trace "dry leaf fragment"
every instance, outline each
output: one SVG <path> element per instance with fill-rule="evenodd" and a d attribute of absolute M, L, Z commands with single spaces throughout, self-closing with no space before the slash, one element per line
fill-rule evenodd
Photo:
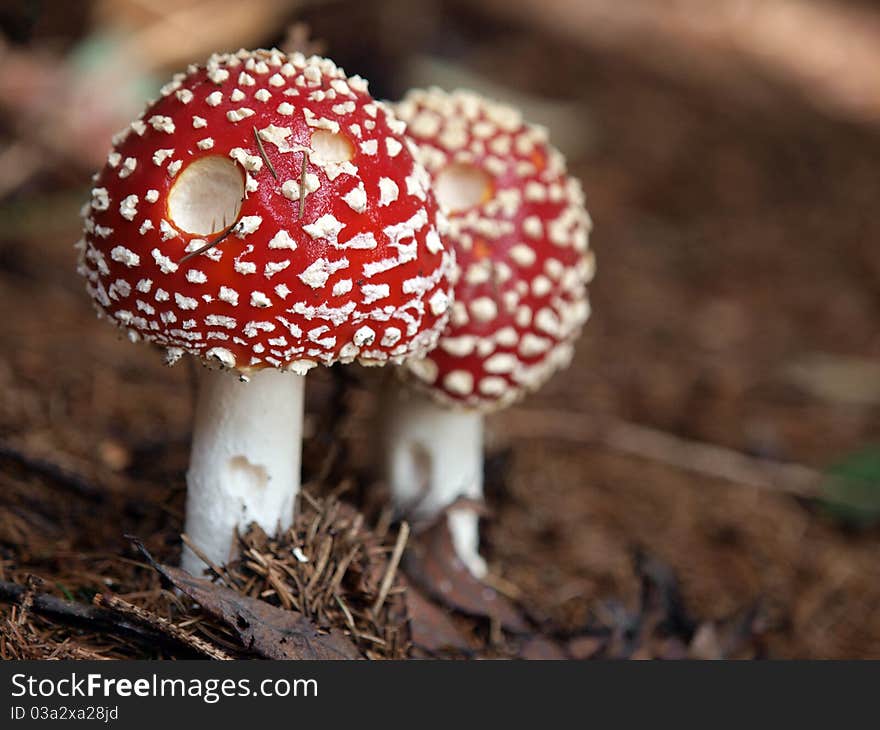
<path fill-rule="evenodd" d="M 414 646 L 430 653 L 434 653 L 450 649 L 463 652 L 470 652 L 471 648 L 466 638 L 441 608 L 427 599 L 413 585 L 408 585 L 405 594 L 408 616 L 410 624 L 411 639 Z"/>
<path fill-rule="evenodd" d="M 335 629 L 327 633 L 320 633 L 316 626 L 296 611 L 280 608 L 203 579 L 195 578 L 181 569 L 156 563 L 140 541 L 134 540 L 135 544 L 157 572 L 208 612 L 224 621 L 235 630 L 244 646 L 267 659 L 308 660 L 337 660 L 362 658 L 355 646 L 342 633 Z"/>
<path fill-rule="evenodd" d="M 499 621 L 505 629 L 517 633 L 528 632 L 528 626 L 514 604 L 495 590 L 476 579 L 456 557 L 445 516 L 419 535 L 418 540 L 412 541 L 404 559 L 404 570 L 411 581 L 433 598 L 446 605 L 469 615 L 493 618 Z"/>

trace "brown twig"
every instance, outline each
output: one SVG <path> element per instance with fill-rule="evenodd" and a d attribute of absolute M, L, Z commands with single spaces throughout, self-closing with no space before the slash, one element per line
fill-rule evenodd
<path fill-rule="evenodd" d="M 144 624 L 207 657 L 216 660 L 232 660 L 234 657 L 196 636 L 191 634 L 164 618 L 132 604 L 118 597 L 99 593 L 93 599 L 95 605 L 129 617 L 140 623 Z"/>
<path fill-rule="evenodd" d="M 342 611 L 345 618 L 346 622 L 354 637 L 359 637 L 360 635 L 355 624 L 353 617 L 348 607 L 341 597 L 337 593 L 333 593 L 333 597 Z"/>
<path fill-rule="evenodd" d="M 299 493 L 301 497 L 307 501 L 312 508 L 316 512 L 320 514 L 323 508 L 323 506 L 315 497 L 310 494 L 308 490 L 301 489 Z"/>
<path fill-rule="evenodd" d="M 67 470 L 56 464 L 24 453 L 9 444 L 0 443 L 0 460 L 6 460 L 11 461 L 23 468 L 35 473 L 92 501 L 98 502 L 105 501 L 106 493 L 83 477 Z"/>
<path fill-rule="evenodd" d="M 402 555 L 410 533 L 409 524 L 405 521 L 401 523 L 398 537 L 384 575 L 380 585 L 380 590 L 372 609 L 373 614 L 376 615 L 386 599 L 397 571 Z"/>
<path fill-rule="evenodd" d="M 804 498 L 820 497 L 821 473 L 806 466 L 754 457 L 722 446 L 687 439 L 656 429 L 616 419 L 600 419 L 570 412 L 528 409 L 512 409 L 502 421 L 497 424 L 497 430 L 509 439 L 550 439 L 567 443 L 594 444 L 716 479 L 775 492 L 782 492 Z"/>
<path fill-rule="evenodd" d="M 226 576 L 225 571 L 208 558 L 206 554 L 197 546 L 193 543 L 191 539 L 187 534 L 183 533 L 181 537 L 182 542 L 208 567 L 210 571 L 228 587 L 232 587 L 229 583 Z"/>
<path fill-rule="evenodd" d="M 268 157 L 266 153 L 261 139 L 255 126 L 252 127 L 257 146 L 261 157 L 262 157 L 274 179 L 277 181 L 278 177 L 275 169 Z"/>
<path fill-rule="evenodd" d="M 122 619 L 113 612 L 85 604 L 63 600 L 49 594 L 39 593 L 31 593 L 29 610 L 51 619 L 102 630 L 112 633 L 138 639 L 147 644 L 169 643 L 162 634 Z M 24 599 L 28 593 L 29 587 L 7 581 L 0 581 L 0 600 L 11 603 L 18 603 Z"/>
<path fill-rule="evenodd" d="M 237 220 L 217 237 L 203 246 L 193 251 L 188 253 L 177 262 L 181 264 L 195 257 L 216 246 L 225 240 L 239 224 Z"/>

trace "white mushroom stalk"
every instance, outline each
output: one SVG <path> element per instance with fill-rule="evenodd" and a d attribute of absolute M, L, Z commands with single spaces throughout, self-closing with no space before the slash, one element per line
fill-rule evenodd
<path fill-rule="evenodd" d="M 248 382 L 243 382 L 233 372 L 205 369 L 200 375 L 187 488 L 185 532 L 193 544 L 214 564 L 224 564 L 234 555 L 233 542 L 236 531 L 242 532 L 253 522 L 270 535 L 279 534 L 290 527 L 293 519 L 295 500 L 299 490 L 305 376 L 266 369 L 253 374 Z M 204 561 L 185 545 L 181 566 L 195 576 L 205 569 Z"/>
<path fill-rule="evenodd" d="M 486 564 L 479 552 L 479 511 L 476 504 L 483 499 L 483 415 L 478 411 L 452 408 L 438 403 L 429 397 L 395 381 L 388 386 L 384 412 L 387 426 L 384 432 L 385 472 L 393 502 L 400 513 L 415 522 L 431 520 L 444 512 L 456 554 L 473 575 L 482 579 L 487 571 Z"/>

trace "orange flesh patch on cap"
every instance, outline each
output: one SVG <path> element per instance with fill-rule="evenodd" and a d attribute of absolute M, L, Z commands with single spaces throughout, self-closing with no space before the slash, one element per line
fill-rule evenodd
<path fill-rule="evenodd" d="M 539 172 L 545 168 L 546 164 L 546 158 L 545 154 L 541 151 L 536 149 L 532 152 L 531 156 L 531 160 Z"/>
<path fill-rule="evenodd" d="M 487 258 L 491 255 L 491 246 L 484 238 L 475 238 L 473 245 L 473 254 L 475 259 L 479 260 Z"/>

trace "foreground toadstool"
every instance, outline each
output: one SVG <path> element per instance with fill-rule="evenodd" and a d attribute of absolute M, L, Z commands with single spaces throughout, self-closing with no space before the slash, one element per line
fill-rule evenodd
<path fill-rule="evenodd" d="M 205 67 L 192 66 L 162 89 L 162 95 L 117 138 L 84 211 L 85 233 L 80 245 L 80 269 L 100 313 L 128 332 L 132 340 L 146 339 L 166 348 L 170 363 L 189 352 L 213 367 L 202 375 L 196 407 L 185 524 L 190 539 L 214 562 L 227 561 L 234 530 L 255 521 L 270 534 L 289 526 L 299 482 L 304 375 L 314 365 L 356 361 L 368 365 L 398 362 L 431 349 L 448 317 L 450 253 L 445 251 L 435 228 L 436 204 L 427 189 L 427 175 L 404 144 L 403 125 L 369 96 L 364 80 L 347 76 L 329 60 L 271 50 L 212 56 Z M 183 566 L 194 571 L 201 563 L 187 548 Z"/>
<path fill-rule="evenodd" d="M 593 274 L 594 260 L 587 241 L 591 225 L 579 182 L 567 174 L 562 154 L 549 145 L 544 129 L 524 123 L 517 111 L 467 92 L 448 93 L 435 89 L 411 92 L 395 109 L 418 148 L 417 156 L 428 168 L 439 205 L 449 218 L 450 232 L 443 238 L 455 252 L 460 268 L 450 322 L 436 349 L 423 359 L 409 361 L 404 369 L 421 392 L 394 387 L 387 416 L 386 470 L 395 503 L 416 518 L 432 518 L 460 498 L 481 499 L 483 474 L 483 413 L 507 406 L 527 392 L 539 388 L 552 373 L 570 363 L 573 342 L 589 314 L 586 286 Z M 448 511 L 449 525 L 458 556 L 478 578 L 486 571 L 478 550 L 478 515 L 471 507 Z"/>

